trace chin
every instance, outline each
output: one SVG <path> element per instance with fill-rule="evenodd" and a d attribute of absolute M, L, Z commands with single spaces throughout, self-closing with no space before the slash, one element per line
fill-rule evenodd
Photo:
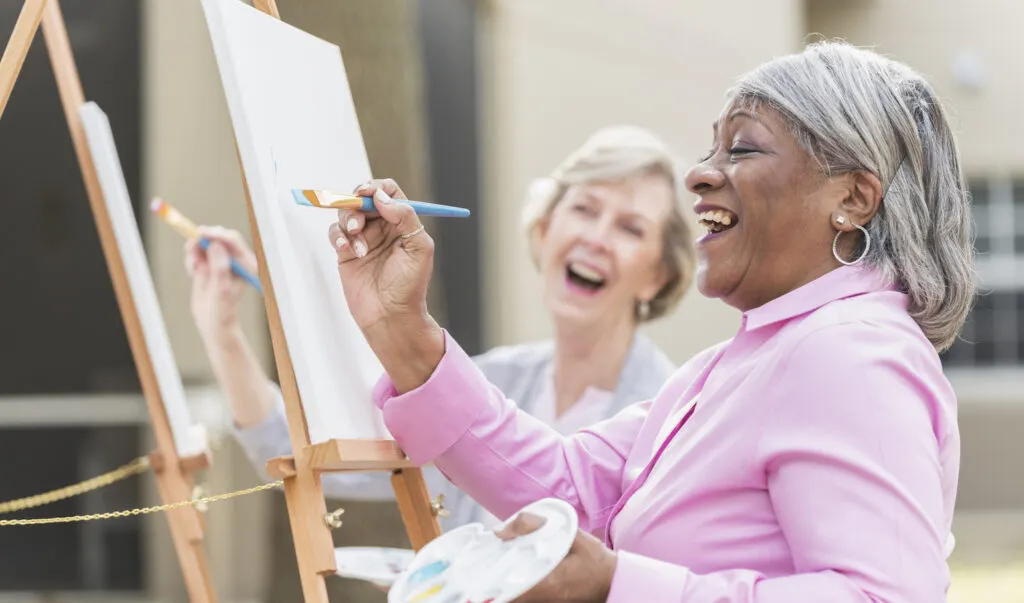
<path fill-rule="evenodd" d="M 554 321 L 557 326 L 586 326 L 594 324 L 600 320 L 600 313 L 597 308 L 587 308 L 564 301 L 549 304 L 549 312 Z"/>
<path fill-rule="evenodd" d="M 710 269 L 705 266 L 700 266 L 697 271 L 695 278 L 698 291 L 705 297 L 712 299 L 719 299 L 724 297 L 731 291 L 730 280 L 724 275 L 717 271 Z"/>
<path fill-rule="evenodd" d="M 585 321 L 589 319 L 591 320 L 596 313 L 592 309 L 580 307 L 580 306 L 562 301 L 549 305 L 549 310 L 552 316 L 557 320 Z"/>

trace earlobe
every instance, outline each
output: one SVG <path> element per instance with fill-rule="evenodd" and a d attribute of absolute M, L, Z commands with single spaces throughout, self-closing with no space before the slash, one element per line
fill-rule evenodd
<path fill-rule="evenodd" d="M 546 236 L 550 223 L 550 214 L 539 219 L 534 227 L 534 237 L 538 242 L 542 242 Z"/>
<path fill-rule="evenodd" d="M 648 302 L 657 296 L 662 290 L 668 282 L 669 278 L 664 263 L 659 262 L 653 277 L 652 284 L 647 288 L 640 292 L 639 300 Z"/>

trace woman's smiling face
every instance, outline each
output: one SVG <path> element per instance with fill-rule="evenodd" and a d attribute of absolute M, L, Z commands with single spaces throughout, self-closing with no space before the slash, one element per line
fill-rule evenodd
<path fill-rule="evenodd" d="M 541 226 L 539 260 L 545 283 L 545 297 L 549 309 L 556 320 L 590 328 L 608 328 L 610 324 L 633 319 L 637 302 L 652 299 L 665 283 L 663 252 L 666 222 L 672 210 L 674 195 L 671 183 L 663 175 L 644 174 L 613 182 L 597 182 L 571 186 Z"/>
<path fill-rule="evenodd" d="M 694 209 L 708 233 L 697 240 L 698 265 L 697 284 L 704 296 L 720 299 L 743 311 L 757 307 L 822 275 L 836 266 L 831 253 L 832 238 L 836 232 L 830 225 L 830 213 L 839 206 L 847 192 L 843 182 L 827 179 L 809 153 L 802 147 L 781 115 L 765 106 L 755 110 L 730 102 L 714 126 L 714 141 L 710 154 L 690 170 L 686 177 L 686 187 L 698 196 Z"/>

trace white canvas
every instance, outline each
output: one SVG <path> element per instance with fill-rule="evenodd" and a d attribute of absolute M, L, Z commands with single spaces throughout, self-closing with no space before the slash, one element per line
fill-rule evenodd
<path fill-rule="evenodd" d="M 238 0 L 202 0 L 204 8 L 278 307 L 312 442 L 317 443 L 332 438 L 391 438 L 371 400 L 371 388 L 384 371 L 349 313 L 336 267 L 336 256 L 327 234 L 336 212 L 296 205 L 289 191 L 294 188 L 318 188 L 347 192 L 372 177 L 339 48 L 271 17 Z"/>
<path fill-rule="evenodd" d="M 146 347 L 153 365 L 160 393 L 179 457 L 202 453 L 207 446 L 200 427 L 193 423 L 180 376 L 161 311 L 127 187 L 108 118 L 98 105 L 90 101 L 79 108 L 89 148 L 98 176 L 122 262 L 124 266 L 130 290 L 141 324 Z"/>

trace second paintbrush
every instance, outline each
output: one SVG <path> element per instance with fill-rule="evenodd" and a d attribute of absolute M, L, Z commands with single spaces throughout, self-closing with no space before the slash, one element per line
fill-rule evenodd
<path fill-rule="evenodd" d="M 347 209 L 366 212 L 372 212 L 376 211 L 372 198 L 368 196 L 357 196 L 349 194 L 334 193 L 329 191 L 310 189 L 292 189 L 292 195 L 297 204 L 320 208 L 337 209 Z M 410 205 L 418 215 L 440 217 L 469 217 L 470 213 L 468 209 L 424 202 L 395 199 L 395 202 Z"/>

